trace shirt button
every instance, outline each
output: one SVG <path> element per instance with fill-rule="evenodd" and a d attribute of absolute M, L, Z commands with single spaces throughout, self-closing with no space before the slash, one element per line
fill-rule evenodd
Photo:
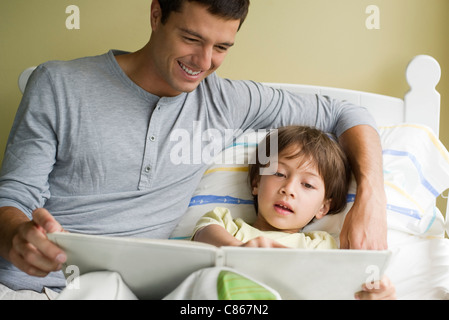
<path fill-rule="evenodd" d="M 150 172 L 151 170 L 151 166 L 146 166 L 148 167 L 144 167 L 146 168 L 144 169 L 146 173 Z"/>
<path fill-rule="evenodd" d="M 156 137 L 155 136 L 151 136 L 150 139 L 150 141 L 154 142 L 156 139 Z"/>

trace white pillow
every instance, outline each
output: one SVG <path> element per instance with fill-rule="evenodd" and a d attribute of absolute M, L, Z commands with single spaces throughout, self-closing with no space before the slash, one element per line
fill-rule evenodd
<path fill-rule="evenodd" d="M 381 141 L 383 150 L 383 160 L 385 188 L 388 204 L 387 208 L 389 228 L 417 235 L 436 236 L 443 236 L 445 230 L 444 219 L 436 206 L 436 198 L 444 191 L 449 188 L 449 153 L 430 128 L 422 125 L 407 124 L 380 128 Z"/>
<path fill-rule="evenodd" d="M 383 151 L 385 187 L 388 202 L 387 211 L 388 228 L 418 235 L 431 235 L 440 236 L 444 234 L 444 218 L 435 206 L 435 198 L 449 187 L 449 153 L 443 145 L 429 128 L 421 125 L 406 124 L 389 127 L 383 127 L 379 129 Z M 178 239 L 190 239 L 195 224 L 202 215 L 218 206 L 229 208 L 234 218 L 241 218 L 251 224 L 256 216 L 248 180 L 248 161 L 253 161 L 251 157 L 254 153 L 258 142 L 264 137 L 266 132 L 249 132 L 241 137 L 230 147 L 224 150 L 218 157 L 226 160 L 219 162 L 224 164 L 212 164 L 205 173 L 191 200 L 189 208 L 172 234 L 171 238 Z M 303 231 L 321 230 L 326 231 L 338 239 L 345 216 L 351 207 L 355 197 L 356 185 L 354 178 L 352 178 L 348 196 L 348 204 L 345 211 L 316 220 L 305 227 Z"/>

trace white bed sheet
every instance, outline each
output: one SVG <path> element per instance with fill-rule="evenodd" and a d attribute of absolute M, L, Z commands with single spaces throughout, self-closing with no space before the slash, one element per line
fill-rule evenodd
<path fill-rule="evenodd" d="M 449 299 L 449 239 L 441 238 L 424 238 L 394 230 L 389 230 L 388 237 L 389 248 L 393 254 L 388 267 L 386 273 L 395 285 L 398 299 L 407 300 L 411 299 L 416 300 L 445 299 Z"/>

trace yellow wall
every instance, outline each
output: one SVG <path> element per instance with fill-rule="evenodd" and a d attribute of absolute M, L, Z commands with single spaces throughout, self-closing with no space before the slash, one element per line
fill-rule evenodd
<path fill-rule="evenodd" d="M 404 75 L 407 64 L 416 54 L 429 54 L 436 58 L 442 67 L 442 80 L 437 88 L 442 95 L 441 138 L 445 145 L 449 147 L 449 18 L 449 0 L 252 0 L 249 16 L 237 38 L 237 42 L 219 73 L 224 77 L 272 82 L 289 82 L 349 88 L 401 97 L 409 90 Z M 17 86 L 17 78 L 20 72 L 26 68 L 51 59 L 67 59 L 104 53 L 111 48 L 134 51 L 143 46 L 149 38 L 150 30 L 148 18 L 151 0 L 64 0 L 1 0 L 0 5 L 0 163 L 3 157 L 6 141 L 21 95 Z M 66 7 L 73 4 L 80 8 L 80 30 L 68 30 L 65 25 L 66 17 Z M 380 30 L 368 30 L 364 24 L 369 15 L 364 12 L 368 5 L 377 5 L 380 10 Z"/>

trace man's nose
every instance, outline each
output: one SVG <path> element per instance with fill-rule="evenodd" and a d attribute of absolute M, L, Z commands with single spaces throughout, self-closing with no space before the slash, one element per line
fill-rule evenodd
<path fill-rule="evenodd" d="M 208 46 L 203 46 L 197 49 L 199 50 L 195 53 L 195 55 L 193 61 L 196 64 L 194 65 L 203 71 L 211 70 L 212 66 L 212 62 L 213 48 Z"/>

